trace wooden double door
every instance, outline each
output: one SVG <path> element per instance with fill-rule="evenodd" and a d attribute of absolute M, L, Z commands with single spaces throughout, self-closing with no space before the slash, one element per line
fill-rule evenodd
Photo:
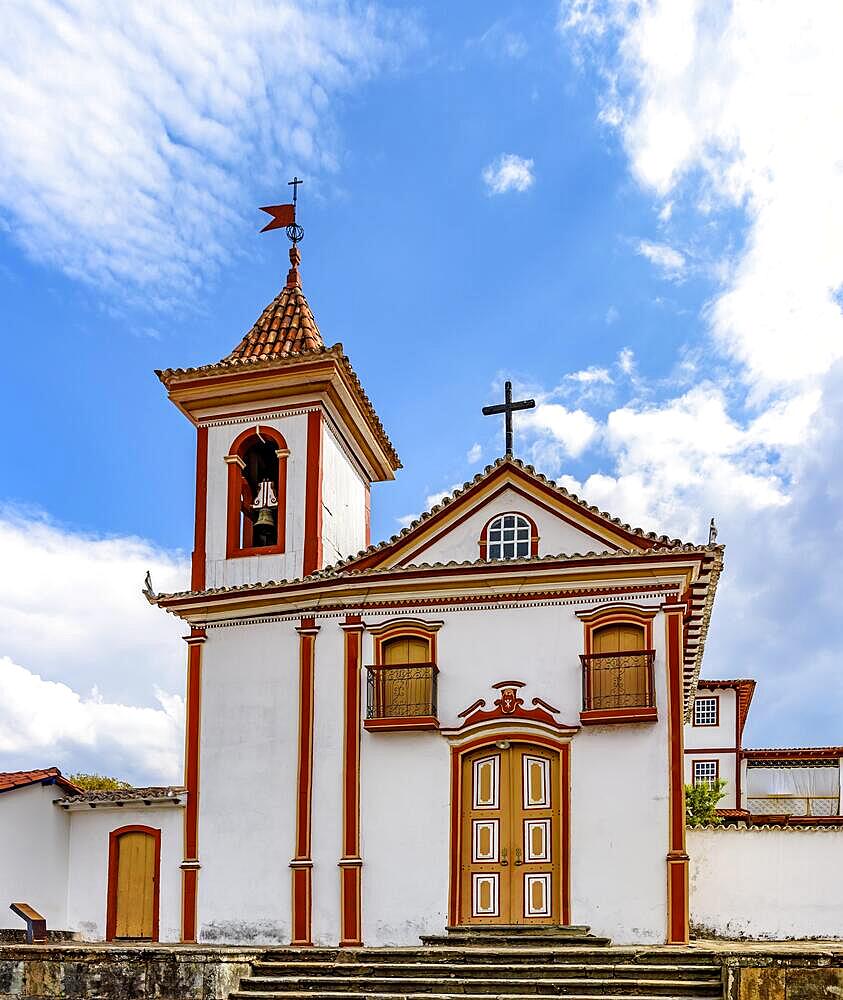
<path fill-rule="evenodd" d="M 465 755 L 462 765 L 462 788 L 460 922 L 464 924 L 560 924 L 561 876 L 561 834 L 559 753 L 537 745 L 502 741 Z"/>

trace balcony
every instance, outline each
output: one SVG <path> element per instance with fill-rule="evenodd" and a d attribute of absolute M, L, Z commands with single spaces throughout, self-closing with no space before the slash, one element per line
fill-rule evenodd
<path fill-rule="evenodd" d="M 581 655 L 582 669 L 583 706 L 580 718 L 583 725 L 629 722 L 657 721 L 655 698 L 654 669 L 655 650 L 642 650 L 638 651 L 602 653 Z"/>
<path fill-rule="evenodd" d="M 372 731 L 436 730 L 439 725 L 437 717 L 437 679 L 438 669 L 435 663 L 411 663 L 390 665 L 372 665 L 367 667 L 367 713 L 363 728 Z"/>

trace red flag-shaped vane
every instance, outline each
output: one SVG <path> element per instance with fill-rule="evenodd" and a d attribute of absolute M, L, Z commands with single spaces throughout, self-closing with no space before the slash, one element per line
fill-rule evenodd
<path fill-rule="evenodd" d="M 281 205 L 261 207 L 260 210 L 270 214 L 273 218 L 260 232 L 262 233 L 268 231 L 286 227 L 295 223 L 295 204 L 285 204 Z"/>

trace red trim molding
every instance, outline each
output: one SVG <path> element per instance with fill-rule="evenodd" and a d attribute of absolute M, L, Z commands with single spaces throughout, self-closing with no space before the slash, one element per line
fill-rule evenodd
<path fill-rule="evenodd" d="M 560 831 L 561 853 L 560 876 L 560 907 L 562 924 L 567 925 L 571 924 L 570 883 L 570 856 L 571 834 L 570 807 L 571 798 L 570 757 L 570 742 L 561 740 L 529 730 L 518 731 L 514 724 L 512 732 L 506 731 L 505 738 L 508 742 L 531 743 L 551 749 L 558 752 L 560 761 Z M 462 762 L 465 755 L 485 745 L 494 746 L 496 741 L 502 739 L 500 733 L 494 737 L 485 736 L 451 747 L 451 847 L 448 922 L 451 927 L 460 925 L 462 905 L 460 868 L 462 827 L 461 817 L 462 789 Z"/>
<path fill-rule="evenodd" d="M 362 860 L 360 856 L 360 767 L 362 635 L 365 628 L 359 615 L 347 615 L 345 622 L 340 626 L 344 631 L 344 704 L 342 834 L 342 856 L 339 862 L 340 874 L 340 947 L 362 945 Z"/>
<path fill-rule="evenodd" d="M 304 549 L 302 575 L 307 576 L 321 568 L 323 559 L 322 544 L 322 412 L 318 410 L 308 411 L 307 418 L 306 472 L 304 535 Z"/>
<path fill-rule="evenodd" d="M 482 529 L 479 542 L 479 558 L 486 561 L 488 550 L 488 533 L 490 525 L 497 519 L 508 515 L 521 517 L 529 523 L 531 531 L 530 534 L 530 556 L 534 557 L 538 556 L 538 549 L 539 537 L 538 528 L 535 520 L 523 511 L 506 511 L 501 513 L 495 514 L 487 520 Z"/>
<path fill-rule="evenodd" d="M 196 590 L 204 590 L 206 581 L 206 544 L 207 510 L 208 460 L 208 427 L 200 426 L 197 431 L 195 510 L 194 545 L 191 570 L 191 589 Z"/>
<path fill-rule="evenodd" d="M 682 634 L 685 605 L 668 603 L 662 606 L 665 620 L 669 773 L 669 848 L 667 859 L 667 943 L 681 945 L 689 943 L 689 888 L 688 879 L 689 859 L 686 852 L 685 837 L 684 761 L 683 744 L 683 638 Z"/>
<path fill-rule="evenodd" d="M 282 434 L 273 428 L 262 425 L 245 430 L 232 442 L 226 460 L 228 465 L 226 555 L 227 559 L 259 555 L 282 554 L 285 550 L 287 482 L 287 461 L 289 450 Z M 241 545 L 240 534 L 241 502 L 241 475 L 242 457 L 250 443 L 259 436 L 276 443 L 278 454 L 277 509 L 276 513 L 277 541 L 273 546 L 255 547 L 248 545 Z"/>
<path fill-rule="evenodd" d="M 161 830 L 143 825 L 127 825 L 109 832 L 106 932 L 106 940 L 111 941 L 116 938 L 118 881 L 119 871 L 119 838 L 125 834 L 135 832 L 143 833 L 153 837 L 154 843 L 153 904 L 153 923 L 151 941 L 157 942 L 159 938 L 160 869 L 161 851 Z"/>
<path fill-rule="evenodd" d="M 314 727 L 314 678 L 316 637 L 319 631 L 314 618 L 302 618 L 298 631 L 300 638 L 299 722 L 295 855 L 291 862 L 292 906 L 292 945 L 312 945 L 312 832 L 311 828 L 312 810 L 313 739 Z"/>
<path fill-rule="evenodd" d="M 195 943 L 197 918 L 198 848 L 201 695 L 202 646 L 206 639 L 205 629 L 193 628 L 186 640 L 188 647 L 188 660 L 186 694 L 185 743 L 185 786 L 187 790 L 187 802 L 184 815 L 184 858 L 182 866 L 182 914 L 181 941 Z"/>
<path fill-rule="evenodd" d="M 580 712 L 580 721 L 582 725 L 598 725 L 634 722 L 656 722 L 658 718 L 657 708 L 653 707 L 630 707 L 632 708 L 598 709 Z"/>

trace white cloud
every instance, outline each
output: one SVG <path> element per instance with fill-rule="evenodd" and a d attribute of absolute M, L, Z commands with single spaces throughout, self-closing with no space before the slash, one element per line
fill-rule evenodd
<path fill-rule="evenodd" d="M 155 708 L 107 702 L 94 690 L 85 698 L 65 684 L 46 680 L 4 656 L 0 658 L 0 686 L 3 696 L 0 702 L 0 751 L 5 769 L 59 765 L 66 774 L 78 771 L 99 773 L 143 783 L 176 784 L 181 782 L 184 709 L 183 698 L 154 689 L 160 707 Z"/>
<path fill-rule="evenodd" d="M 515 191 L 522 193 L 528 190 L 534 184 L 534 176 L 533 171 L 534 161 L 514 154 L 502 154 L 485 168 L 482 173 L 482 177 L 486 185 L 489 195 L 495 195 Z"/>
<path fill-rule="evenodd" d="M 606 325 L 613 325 L 619 318 L 620 314 L 618 309 L 613 305 L 607 308 L 604 318 Z"/>
<path fill-rule="evenodd" d="M 0 511 L 0 548 L 5 572 L 0 576 L 0 656 L 7 658 L 0 673 L 0 742 L 6 757 L 15 750 L 15 766 L 35 766 L 30 756 L 37 752 L 42 759 L 64 757 L 70 769 L 77 769 L 78 752 L 90 763 L 97 754 L 104 754 L 101 770 L 115 754 L 133 780 L 172 780 L 154 769 L 180 753 L 181 736 L 157 752 L 137 734 L 129 720 L 147 720 L 157 733 L 170 732 L 168 719 L 176 718 L 179 698 L 184 689 L 185 656 L 182 623 L 147 604 L 140 592 L 147 569 L 157 590 L 182 589 L 188 578 L 187 560 L 164 553 L 141 539 L 129 537 L 105 538 L 67 531 L 32 512 Z M 44 698 L 54 719 L 33 744 L 21 720 L 22 692 Z M 119 730 L 108 719 L 125 718 L 128 730 L 121 751 Z M 61 730 L 63 705 L 74 728 Z M 33 700 L 29 710 L 41 711 Z"/>
<path fill-rule="evenodd" d="M 606 368 L 592 366 L 586 369 L 567 374 L 564 379 L 587 385 L 597 383 L 604 384 L 612 384 L 612 379 L 610 373 Z"/>
<path fill-rule="evenodd" d="M 337 2 L 303 6 L 288 0 L 257 0 L 247 5 L 208 0 L 200 4 L 149 0 L 141 4 L 93 4 L 80 0 L 11 0 L 4 4 L 0 40 L 0 208 L 6 214 L 13 236 L 33 259 L 55 265 L 72 276 L 121 290 L 144 287 L 153 301 L 188 292 L 228 256 L 233 228 L 257 227 L 252 190 L 283 198 L 288 172 L 294 169 L 311 179 L 336 169 L 331 110 L 333 97 L 379 70 L 413 34 L 413 23 Z"/>
<path fill-rule="evenodd" d="M 596 421 L 582 409 L 570 410 L 560 403 L 543 402 L 538 404 L 534 410 L 525 411 L 517 415 L 516 419 L 519 429 L 528 431 L 535 438 L 534 453 L 537 459 L 541 453 L 545 461 L 552 460 L 555 466 L 562 457 L 579 457 L 589 445 L 593 443 L 599 432 L 599 427 Z M 541 451 L 536 451 L 536 447 L 540 447 Z"/>
<path fill-rule="evenodd" d="M 469 464 L 475 464 L 480 461 L 483 453 L 482 446 L 478 443 L 474 443 L 468 451 L 466 455 L 466 459 Z"/>
<path fill-rule="evenodd" d="M 669 245 L 650 242 L 642 240 L 637 244 L 637 253 L 643 256 L 658 268 L 664 276 L 673 279 L 680 277 L 685 270 L 686 262 L 684 255 Z"/>
<path fill-rule="evenodd" d="M 806 4 L 749 0 L 712 5 L 704 0 L 657 0 L 647 5 L 618 0 L 596 2 L 563 3 L 563 21 L 575 37 L 596 39 L 595 54 L 607 81 L 603 104 L 611 108 L 638 180 L 661 200 L 687 198 L 698 211 L 743 208 L 749 228 L 738 253 L 722 245 L 724 285 L 709 313 L 712 332 L 721 349 L 744 366 L 751 385 L 760 393 L 824 374 L 843 354 L 843 321 L 838 294 L 843 278 L 843 132 L 832 125 L 843 117 L 843 70 L 838 41 L 843 33 L 843 5 L 833 0 Z"/>
<path fill-rule="evenodd" d="M 418 519 L 419 515 L 418 512 L 397 517 L 396 521 L 402 529 L 410 526 L 414 521 Z"/>
<path fill-rule="evenodd" d="M 434 506 L 440 504 L 442 500 L 454 493 L 457 490 L 462 488 L 464 484 L 462 482 L 454 484 L 446 490 L 427 495 L 425 503 L 428 510 Z"/>
<path fill-rule="evenodd" d="M 634 374 L 635 370 L 635 358 L 633 350 L 629 347 L 625 347 L 618 353 L 617 363 L 619 368 L 625 375 L 630 376 Z"/>

